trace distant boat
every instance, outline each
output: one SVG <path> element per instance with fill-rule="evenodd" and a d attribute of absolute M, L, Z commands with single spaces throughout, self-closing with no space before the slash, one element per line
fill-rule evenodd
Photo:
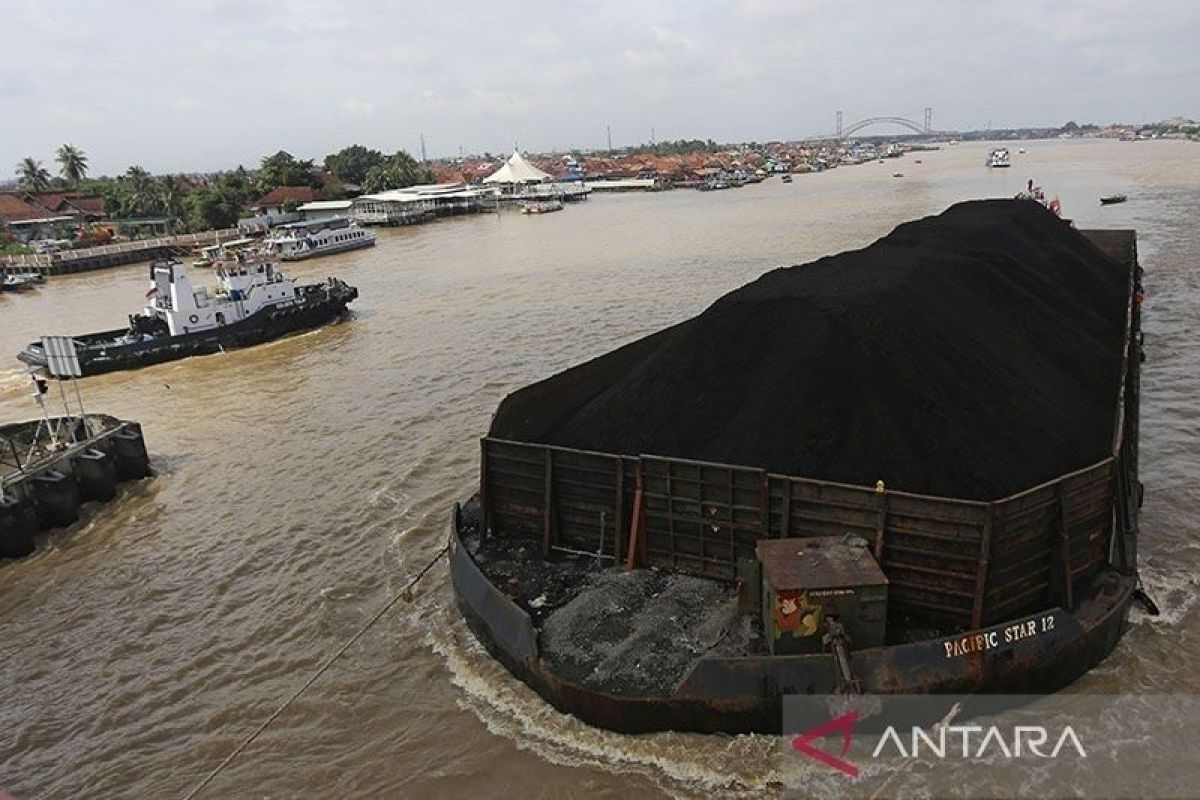
<path fill-rule="evenodd" d="M 792 183 L 793 179 L 791 173 L 784 173 L 781 178 L 783 183 Z"/>
<path fill-rule="evenodd" d="M 920 159 L 915 159 L 914 162 L 916 164 L 921 164 L 924 162 Z"/>
<path fill-rule="evenodd" d="M 899 172 L 893 172 L 892 177 L 896 178 L 900 178 L 904 177 L 903 173 Z"/>
<path fill-rule="evenodd" d="M 1025 154 L 1027 150 L 1023 147 L 1022 147 L 1018 149 L 1018 153 L 1021 154 Z"/>
<path fill-rule="evenodd" d="M 985 162 L 986 166 L 990 168 L 1010 167 L 1010 154 L 1008 148 L 996 148 L 990 152 Z"/>
<path fill-rule="evenodd" d="M 527 214 L 539 214 L 550 213 L 563 210 L 563 205 L 562 201 L 556 199 L 554 200 L 532 201 L 525 202 L 522 207 L 522 213 Z"/>
<path fill-rule="evenodd" d="M 1102 205 L 1106 205 L 1117 204 L 1126 202 L 1127 198 L 1126 194 L 1115 194 L 1101 197 L 1100 201 Z"/>

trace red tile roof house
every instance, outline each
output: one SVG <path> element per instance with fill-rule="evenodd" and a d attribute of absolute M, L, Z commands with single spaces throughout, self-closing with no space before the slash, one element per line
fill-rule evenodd
<path fill-rule="evenodd" d="M 11 232 L 16 240 L 23 243 L 42 238 L 58 238 L 66 227 L 77 220 L 75 215 L 49 209 L 28 199 L 30 196 L 24 193 L 0 193 L 0 223 Z"/>
<path fill-rule="evenodd" d="M 297 206 L 325 198 L 321 190 L 306 186 L 279 186 L 257 200 L 251 207 L 259 213 L 273 216 L 285 213 L 285 206 Z"/>

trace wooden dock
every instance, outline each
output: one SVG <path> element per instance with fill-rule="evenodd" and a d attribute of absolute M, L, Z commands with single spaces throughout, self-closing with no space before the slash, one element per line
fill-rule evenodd
<path fill-rule="evenodd" d="M 46 254 L 22 255 L 7 256 L 0 264 L 0 274 L 36 272 L 45 275 L 60 275 L 149 260 L 166 255 L 181 255 L 195 248 L 219 243 L 240 237 L 241 233 L 235 228 L 154 238 Z"/>

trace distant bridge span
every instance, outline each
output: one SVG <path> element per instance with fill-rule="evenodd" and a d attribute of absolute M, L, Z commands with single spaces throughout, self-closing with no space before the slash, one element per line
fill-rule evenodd
<path fill-rule="evenodd" d="M 858 131 L 876 124 L 893 124 L 905 127 L 919 134 L 926 134 L 932 132 L 914 121 L 901 117 L 873 117 L 859 121 L 848 126 L 841 132 L 841 138 L 848 138 Z"/>
<path fill-rule="evenodd" d="M 890 124 L 902 126 L 918 134 L 928 135 L 934 133 L 932 129 L 932 107 L 926 107 L 924 111 L 924 122 L 921 124 L 907 118 L 896 116 L 881 116 L 867 118 L 853 123 L 848 126 L 843 127 L 843 115 L 841 111 L 837 111 L 837 139 L 847 139 L 857 132 L 868 127 L 879 124 Z"/>

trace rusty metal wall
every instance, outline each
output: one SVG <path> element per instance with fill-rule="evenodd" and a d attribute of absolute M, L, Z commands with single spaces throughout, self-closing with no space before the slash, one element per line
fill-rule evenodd
<path fill-rule="evenodd" d="M 889 605 L 893 610 L 964 627 L 977 627 L 1056 604 L 1071 606 L 1079 586 L 1107 563 L 1112 534 L 1116 462 L 1113 458 L 1013 497 L 991 503 L 932 497 L 776 475 L 750 468 L 652 456 L 628 457 L 485 438 L 482 443 L 482 490 L 487 527 L 502 536 L 526 538 L 547 553 L 556 550 L 602 554 L 621 562 L 628 554 L 637 486 L 642 485 L 643 511 L 636 563 L 728 581 L 736 580 L 738 559 L 753 559 L 758 539 L 854 534 L 867 541 L 889 580 Z M 1071 580 L 1066 582 L 1064 562 L 1070 564 Z"/>

